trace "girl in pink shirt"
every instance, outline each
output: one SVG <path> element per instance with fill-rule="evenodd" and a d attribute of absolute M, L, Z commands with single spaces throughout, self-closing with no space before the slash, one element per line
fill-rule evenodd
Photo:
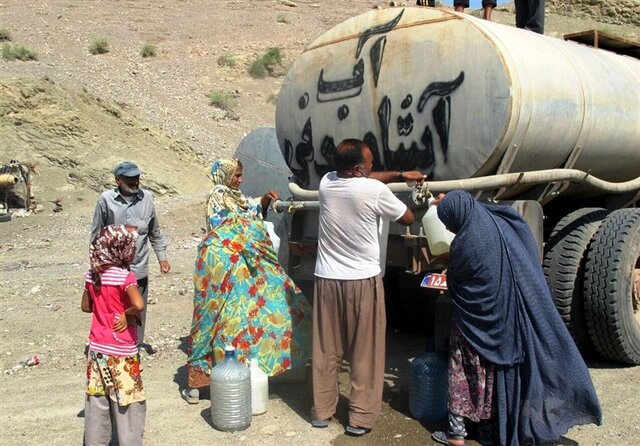
<path fill-rule="evenodd" d="M 140 359 L 137 346 L 137 316 L 144 307 L 135 276 L 127 269 L 136 252 L 137 231 L 121 225 L 110 225 L 103 228 L 91 244 L 90 253 L 91 268 L 85 275 L 85 288 L 80 306 L 84 312 L 92 313 L 89 341 L 85 406 L 85 446 L 109 444 L 111 437 L 111 424 L 115 423 L 120 445 L 142 445 L 146 411 L 146 406 L 141 376 Z"/>

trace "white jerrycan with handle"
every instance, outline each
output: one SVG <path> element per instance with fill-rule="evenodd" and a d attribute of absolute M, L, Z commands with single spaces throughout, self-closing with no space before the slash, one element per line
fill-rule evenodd
<path fill-rule="evenodd" d="M 268 375 L 260 369 L 258 362 L 256 358 L 251 358 L 249 367 L 251 374 L 251 403 L 252 415 L 258 415 L 263 414 L 267 411 L 268 393 Z"/>
<path fill-rule="evenodd" d="M 441 255 L 449 252 L 450 245 L 455 235 L 451 232 L 447 230 L 444 224 L 439 218 L 437 214 L 437 206 L 432 203 L 435 198 L 431 196 L 428 200 L 429 207 L 422 219 L 422 224 L 429 248 L 430 253 L 435 256 Z"/>

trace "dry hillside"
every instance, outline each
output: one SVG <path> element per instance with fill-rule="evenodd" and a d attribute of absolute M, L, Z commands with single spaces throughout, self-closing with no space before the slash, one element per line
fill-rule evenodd
<path fill-rule="evenodd" d="M 604 1 L 598 0 L 575 0 L 571 1 L 561 0 L 546 0 L 546 6 L 549 13 L 581 19 L 588 19 L 611 24 L 640 26 L 640 2 L 636 0 Z"/>
<path fill-rule="evenodd" d="M 218 155 L 229 155 L 252 128 L 274 125 L 275 97 L 287 68 L 304 47 L 324 31 L 349 17 L 386 3 L 369 0 L 363 2 L 262 0 L 252 2 L 196 0 L 144 2 L 138 1 L 35 2 L 18 0 L 4 0 L 0 5 L 0 29 L 9 33 L 12 45 L 23 45 L 37 52 L 39 60 L 27 62 L 0 60 L 0 141 L 0 161 L 33 159 L 39 163 L 41 175 L 39 182 L 48 184 L 46 189 L 101 190 L 108 181 L 107 167 L 126 154 L 140 161 L 148 174 L 145 180 L 157 193 L 187 191 L 201 183 L 202 178 L 181 175 L 180 168 L 195 163 L 202 163 Z M 546 34 L 558 37 L 565 33 L 599 28 L 637 41 L 640 1 L 548 0 Z M 279 48 L 283 56 L 282 64 L 270 76 L 255 80 L 246 72 L 252 61 L 271 47 Z M 214 91 L 230 97 L 235 104 L 230 112 L 211 105 L 207 96 Z M 511 26 L 514 22 L 513 4 L 497 7 L 493 19 Z M 109 52 L 92 56 L 87 49 L 97 37 L 107 39 Z M 156 57 L 143 58 L 139 53 L 146 42 L 156 46 Z M 220 57 L 233 58 L 235 66 L 221 65 Z M 176 166 L 176 171 L 166 169 L 167 164 Z M 479 11 L 466 10 L 478 16 Z"/>

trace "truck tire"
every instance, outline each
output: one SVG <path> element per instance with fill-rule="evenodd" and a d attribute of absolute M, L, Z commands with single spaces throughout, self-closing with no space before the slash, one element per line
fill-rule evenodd
<path fill-rule="evenodd" d="M 604 221 L 595 235 L 588 252 L 585 270 L 584 290 L 586 322 L 592 343 L 601 354 L 607 358 L 629 364 L 640 365 L 640 299 L 639 295 L 640 279 L 640 209 L 630 208 L 613 211 Z"/>
<path fill-rule="evenodd" d="M 586 355 L 593 350 L 590 342 L 584 315 L 583 290 L 584 268 L 586 261 L 586 254 L 591 240 L 609 211 L 599 208 L 582 208 L 571 213 L 562 218 L 555 226 L 545 247 L 543 262 L 543 269 L 558 311 L 575 342 L 582 354 Z"/>

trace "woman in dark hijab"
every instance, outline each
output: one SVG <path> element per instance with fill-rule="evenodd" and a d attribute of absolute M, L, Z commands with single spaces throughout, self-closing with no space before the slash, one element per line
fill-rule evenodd
<path fill-rule="evenodd" d="M 573 426 L 592 423 L 600 424 L 602 417 L 600 406 L 587 368 L 555 307 L 542 270 L 535 240 L 526 222 L 510 207 L 479 202 L 466 192 L 454 191 L 447 194 L 438 204 L 438 216 L 450 231 L 457 234 L 451 245 L 447 284 L 454 304 L 454 328 L 452 332 L 449 365 L 449 433 L 437 432 L 432 436 L 436 441 L 457 446 L 464 444 L 464 418 L 479 421 L 493 418 L 498 427 L 500 445 L 516 445 L 539 444 L 556 441 Z"/>

